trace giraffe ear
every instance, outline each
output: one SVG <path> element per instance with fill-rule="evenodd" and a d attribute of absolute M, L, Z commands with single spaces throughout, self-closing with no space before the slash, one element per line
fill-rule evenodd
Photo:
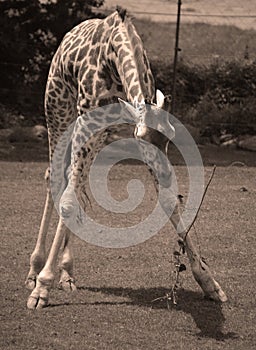
<path fill-rule="evenodd" d="M 165 95 L 164 97 L 164 95 L 160 90 L 156 90 L 156 103 L 158 108 L 162 108 L 164 104 Z"/>
<path fill-rule="evenodd" d="M 118 98 L 119 102 L 124 109 L 128 110 L 129 114 L 134 118 L 132 119 L 136 119 L 136 122 L 138 118 L 137 114 L 137 111 L 135 107 L 131 104 L 128 102 L 127 102 L 120 98 Z"/>

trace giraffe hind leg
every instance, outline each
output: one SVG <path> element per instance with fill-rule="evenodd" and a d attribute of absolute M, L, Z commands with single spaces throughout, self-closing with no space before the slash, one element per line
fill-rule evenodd
<path fill-rule="evenodd" d="M 60 273 L 59 288 L 65 291 L 76 291 L 75 279 L 73 273 L 73 256 L 72 243 L 73 235 L 68 229 L 64 240 L 64 245 L 62 257 L 60 265 Z"/>
<path fill-rule="evenodd" d="M 37 278 L 37 282 L 35 287 L 29 297 L 27 303 L 27 307 L 30 309 L 40 309 L 47 306 L 49 298 L 49 293 L 53 285 L 58 254 L 62 243 L 66 235 L 67 229 L 62 220 L 63 219 L 59 219 L 59 223 L 47 260 L 43 268 L 39 274 Z"/>
<path fill-rule="evenodd" d="M 47 305 L 49 292 L 52 286 L 58 253 L 61 245 L 64 240 L 66 233 L 66 228 L 60 219 L 58 227 L 48 258 L 46 259 L 45 249 L 46 237 L 52 211 L 54 205 L 51 194 L 49 177 L 48 175 L 47 188 L 47 194 L 45 207 L 36 246 L 31 256 L 30 263 L 31 267 L 26 282 L 26 286 L 33 290 L 28 300 L 27 306 L 32 309 L 42 307 Z M 50 153 L 50 160 L 61 136 L 69 126 L 77 117 L 76 104 L 68 89 L 63 85 L 62 89 L 57 88 L 62 82 L 55 71 L 48 80 L 45 97 L 45 112 L 47 121 L 48 129 Z M 50 88 L 54 91 L 56 97 L 54 99 L 50 98 L 51 93 Z M 64 181 L 62 186 L 65 186 Z"/>
<path fill-rule="evenodd" d="M 37 277 L 43 267 L 45 263 L 46 255 L 45 249 L 46 239 L 48 229 L 53 208 L 53 202 L 50 191 L 49 186 L 49 167 L 46 172 L 47 192 L 43 216 L 41 222 L 40 228 L 36 244 L 33 252 L 30 258 L 30 269 L 25 282 L 25 286 L 32 291 L 35 287 Z"/>

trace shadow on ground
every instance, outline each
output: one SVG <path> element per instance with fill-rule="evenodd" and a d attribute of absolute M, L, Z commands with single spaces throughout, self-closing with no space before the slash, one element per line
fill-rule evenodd
<path fill-rule="evenodd" d="M 153 309 L 164 309 L 168 312 L 169 310 L 175 310 L 184 312 L 192 317 L 200 332 L 195 335 L 201 338 L 212 338 L 220 341 L 224 341 L 228 339 L 235 339 L 239 337 L 239 335 L 233 332 L 224 333 L 223 329 L 225 318 L 222 311 L 222 304 L 220 303 L 205 299 L 202 298 L 202 293 L 183 289 L 178 291 L 178 302 L 177 306 L 170 302 L 168 311 L 167 302 L 165 296 L 171 291 L 168 289 L 163 287 L 155 288 L 142 288 L 136 289 L 128 288 L 106 287 L 96 288 L 98 287 L 88 287 L 82 286 L 77 289 L 83 291 L 87 291 L 95 293 L 102 293 L 109 296 L 123 297 L 131 300 L 121 301 L 104 301 L 82 302 L 77 303 L 70 302 L 51 304 L 47 307 L 53 307 L 77 305 L 81 306 L 90 305 L 121 305 L 145 307 Z"/>

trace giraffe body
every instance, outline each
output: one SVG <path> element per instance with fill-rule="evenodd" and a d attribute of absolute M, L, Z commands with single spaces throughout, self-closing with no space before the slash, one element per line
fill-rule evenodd
<path fill-rule="evenodd" d="M 83 186 L 83 178 L 81 174 L 86 175 L 94 157 L 101 148 L 108 133 L 107 128 L 100 129 L 102 122 L 100 117 L 85 124 L 85 120 L 93 109 L 120 101 L 124 108 L 134 117 L 135 129 L 135 137 L 139 139 L 143 137 L 147 140 L 148 130 L 146 124 L 147 112 L 146 103 L 150 104 L 150 109 L 155 117 L 165 101 L 163 95 L 157 91 L 157 101 L 155 105 L 155 86 L 148 60 L 141 41 L 132 23 L 123 10 L 119 10 L 102 20 L 98 19 L 89 20 L 80 24 L 67 33 L 55 54 L 50 68 L 45 95 L 45 111 L 48 129 L 49 141 L 49 155 L 51 163 L 56 148 L 61 138 L 70 125 L 75 121 L 70 144 L 66 150 L 67 156 L 67 162 L 65 169 L 67 176 L 67 182 L 62 190 L 62 194 L 60 202 L 60 217 L 58 227 L 47 260 L 45 253 L 45 241 L 53 206 L 50 190 L 50 171 L 46 172 L 47 194 L 44 212 L 36 245 L 30 260 L 30 269 L 26 282 L 28 288 L 33 290 L 28 300 L 27 306 L 32 309 L 44 307 L 48 304 L 49 292 L 52 286 L 58 253 L 64 241 L 61 269 L 60 285 L 63 289 L 76 290 L 73 274 L 73 260 L 70 230 L 64 225 L 64 218 L 71 216 L 75 209 L 75 199 L 70 191 L 71 187 L 75 188 L 78 198 Z M 205 266 L 207 286 L 203 288 L 205 293 L 218 300 L 226 298 L 218 284 L 211 276 L 207 266 Z M 161 205 L 168 213 L 170 205 L 175 208 L 170 218 L 176 229 L 182 225 L 175 199 L 171 198 Z M 161 167 L 161 163 L 153 149 L 142 144 L 142 149 L 145 158 L 150 160 L 152 169 Z M 197 269 L 203 264 L 188 235 L 186 242 L 189 257 L 192 265 L 198 264 Z M 170 169 L 165 168 L 161 171 L 166 174 L 162 185 L 170 188 Z M 156 129 L 167 128 L 174 130 L 167 120 L 165 125 L 156 125 Z M 185 238 L 185 229 L 179 229 L 181 238 Z M 93 128 L 98 127 L 98 132 L 94 135 Z M 199 273 L 199 281 L 202 279 Z"/>
<path fill-rule="evenodd" d="M 71 122 L 91 109 L 117 102 L 119 97 L 126 99 L 133 104 L 142 102 L 146 99 L 153 102 L 154 96 L 154 81 L 147 58 L 140 39 L 131 21 L 122 19 L 116 11 L 104 20 L 94 19 L 83 22 L 67 33 L 54 56 L 50 70 L 46 90 L 45 106 L 47 123 L 49 132 L 50 150 L 50 157 L 59 138 Z"/>

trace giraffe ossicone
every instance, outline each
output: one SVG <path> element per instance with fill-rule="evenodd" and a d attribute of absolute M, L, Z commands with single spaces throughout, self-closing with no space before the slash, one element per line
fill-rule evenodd
<path fill-rule="evenodd" d="M 86 184 L 90 168 L 95 158 L 104 147 L 109 132 L 118 131 L 118 113 L 106 115 L 107 126 L 102 120 L 103 114 L 100 107 L 118 104 L 118 98 L 122 99 L 122 104 L 135 119 L 135 138 L 141 143 L 142 155 L 148 165 L 158 172 L 165 172 L 162 184 L 157 184 L 156 189 L 162 186 L 168 195 L 161 199 L 161 207 L 167 212 L 176 231 L 183 240 L 194 276 L 207 296 L 219 301 L 226 301 L 226 295 L 215 280 L 194 245 L 179 212 L 177 200 L 171 193 L 171 168 L 164 164 L 153 146 L 156 133 L 167 133 L 168 136 L 159 147 L 162 152 L 166 152 L 169 135 L 174 136 L 174 129 L 167 112 L 160 123 L 164 98 L 163 94 L 155 90 L 155 84 L 148 59 L 141 40 L 132 22 L 124 10 L 120 8 L 104 19 L 90 19 L 79 24 L 65 35 L 52 60 L 47 82 L 45 96 L 45 112 L 48 130 L 50 167 L 50 179 L 47 175 L 47 193 L 44 211 L 36 244 L 30 259 L 30 270 L 25 284 L 33 290 L 26 304 L 29 309 L 38 309 L 47 306 L 55 274 L 58 254 L 63 246 L 63 253 L 60 265 L 60 284 L 63 289 L 75 290 L 75 281 L 73 272 L 72 233 L 65 223 L 64 217 L 71 215 L 77 205 L 76 200 L 86 208 L 88 203 Z M 54 205 L 51 193 L 52 182 L 60 191 L 60 219 L 48 257 L 46 257 L 46 238 Z M 63 152 L 61 157 L 55 157 L 55 167 L 63 172 L 63 181 L 53 177 L 51 166 L 55 155 L 61 151 Z M 199 152 L 192 147 L 188 155 L 181 142 L 180 149 L 187 164 L 191 164 L 191 156 L 197 157 Z M 194 183 L 194 193 L 201 193 L 202 188 Z M 192 137 L 181 128 L 188 140 Z M 194 201 L 188 205 L 196 210 Z M 189 210 L 187 220 L 190 221 L 192 214 Z M 64 148 L 58 146 L 64 138 Z M 199 169 L 201 164 L 197 159 L 196 164 Z M 92 114 L 97 108 L 98 114 Z M 74 189 L 76 198 L 72 197 Z M 187 170 L 192 173 L 191 167 Z"/>

